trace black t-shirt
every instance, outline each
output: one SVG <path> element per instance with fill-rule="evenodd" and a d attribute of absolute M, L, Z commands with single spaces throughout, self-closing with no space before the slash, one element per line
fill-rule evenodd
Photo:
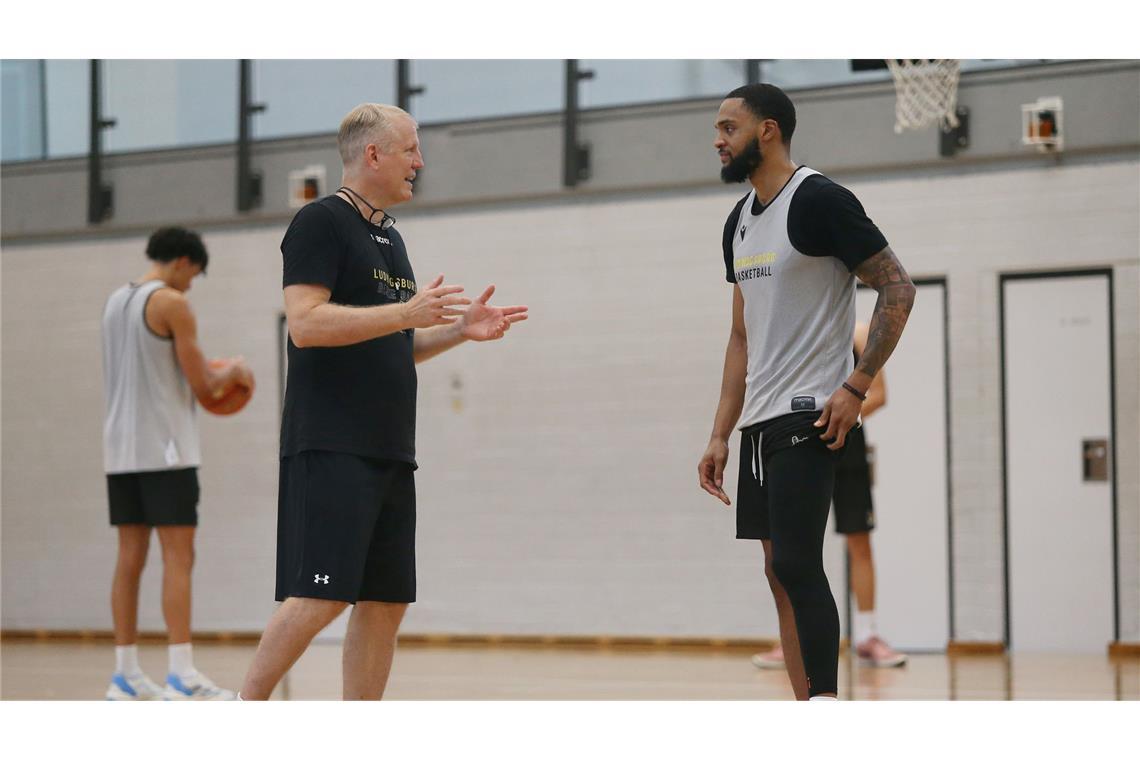
<path fill-rule="evenodd" d="M 415 464 L 414 444 L 417 379 L 413 356 L 413 329 L 347 346 L 299 348 L 288 340 L 288 369 L 281 435 L 281 457 L 307 450 L 328 450 Z M 282 241 L 283 286 L 309 283 L 331 289 L 330 303 L 359 307 L 405 302 L 416 294 L 416 284 L 404 244 L 394 227 L 383 228 L 367 223 L 348 203 L 332 195 L 306 205 L 294 217 Z"/>
<path fill-rule="evenodd" d="M 819 173 L 804 179 L 795 192 L 788 209 L 788 234 L 793 246 L 803 254 L 811 256 L 833 256 L 841 260 L 849 271 L 853 271 L 864 261 L 887 247 L 887 240 L 866 214 L 862 205 L 852 192 Z M 734 233 L 748 196 L 737 203 L 726 222 L 723 235 L 723 248 L 727 282 L 735 282 L 732 245 Z M 766 208 L 755 198 L 749 212 L 754 216 L 762 214 Z"/>

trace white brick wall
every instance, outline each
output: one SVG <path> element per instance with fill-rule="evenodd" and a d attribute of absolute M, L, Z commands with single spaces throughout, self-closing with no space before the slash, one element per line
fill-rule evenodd
<path fill-rule="evenodd" d="M 491 281 L 499 286 L 496 301 L 529 303 L 533 316 L 498 344 L 462 347 L 420 367 L 419 443 L 420 598 L 405 623 L 408 632 L 440 632 L 769 636 L 776 628 L 757 545 L 733 540 L 733 514 L 697 489 L 694 474 L 717 400 L 731 302 L 718 247 L 723 219 L 741 190 L 725 190 L 520 205 L 402 216 L 400 225 L 420 280 L 442 272 L 476 292 Z M 1000 640 L 1003 622 L 997 277 L 1003 271 L 1112 265 L 1116 276 L 1117 411 L 1123 639 L 1140 639 L 1140 446 L 1138 442 L 1140 169 L 1136 161 L 850 182 L 913 275 L 946 275 L 949 299 L 956 613 L 957 639 Z M 107 598 L 114 551 L 100 468 L 101 385 L 97 320 L 107 292 L 145 268 L 140 238 L 5 247 L 3 254 L 3 627 L 110 628 Z M 191 292 L 208 354 L 245 353 L 262 381 L 255 402 L 237 418 L 204 420 L 203 498 L 194 623 L 201 629 L 258 630 L 272 609 L 276 495 L 277 392 L 276 318 L 280 308 L 280 227 L 209 233 L 210 275 Z M 144 589 L 141 627 L 160 629 L 157 550 Z"/>

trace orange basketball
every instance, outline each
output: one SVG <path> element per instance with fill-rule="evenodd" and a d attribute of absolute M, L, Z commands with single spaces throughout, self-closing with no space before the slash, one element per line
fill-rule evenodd
<path fill-rule="evenodd" d="M 221 393 L 212 399 L 199 399 L 199 402 L 206 411 L 216 415 L 229 415 L 234 414 L 242 409 L 252 397 L 254 389 L 237 383 L 231 383 L 223 389 Z M 231 362 L 221 359 L 209 360 L 210 369 L 222 369 L 228 366 Z"/>

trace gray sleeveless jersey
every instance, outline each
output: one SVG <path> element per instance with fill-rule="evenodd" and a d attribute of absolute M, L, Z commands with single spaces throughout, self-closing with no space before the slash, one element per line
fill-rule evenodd
<path fill-rule="evenodd" d="M 788 212 L 794 194 L 805 178 L 818 173 L 802 166 L 758 217 L 750 213 L 755 190 L 746 199 L 733 234 L 732 267 L 744 300 L 744 318 L 747 335 L 747 374 L 745 400 L 740 423 L 741 428 L 798 411 L 821 411 L 826 400 L 839 388 L 853 369 L 851 344 L 854 327 L 855 277 L 840 260 L 831 256 L 809 256 L 795 249 L 788 232 Z"/>
<path fill-rule="evenodd" d="M 103 315 L 103 360 L 105 383 L 104 461 L 106 474 L 188 468 L 201 465 L 194 395 L 178 364 L 173 339 L 157 336 L 145 322 L 145 306 L 151 295 L 166 285 L 161 280 L 122 286 L 109 297 Z"/>

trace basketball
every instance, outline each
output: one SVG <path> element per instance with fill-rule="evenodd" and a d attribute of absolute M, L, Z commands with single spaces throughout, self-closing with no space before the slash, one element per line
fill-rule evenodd
<path fill-rule="evenodd" d="M 254 389 L 237 383 L 231 383 L 222 389 L 221 393 L 214 398 L 198 399 L 201 406 L 210 413 L 221 416 L 232 415 L 243 409 L 252 397 Z M 209 368 L 214 369 L 223 369 L 229 364 L 229 360 L 219 359 L 209 360 Z"/>

